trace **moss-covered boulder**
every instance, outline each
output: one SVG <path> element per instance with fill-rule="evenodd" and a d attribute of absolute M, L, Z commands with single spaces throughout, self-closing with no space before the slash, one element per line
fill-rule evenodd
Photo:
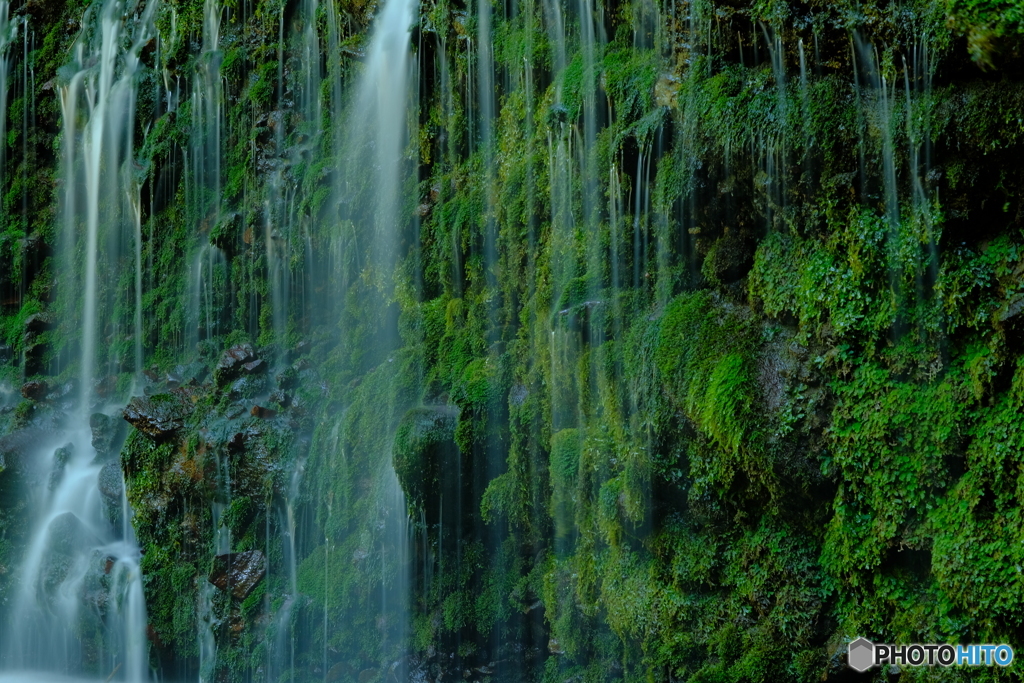
<path fill-rule="evenodd" d="M 423 504 L 429 499 L 435 499 L 442 491 L 441 486 L 446 474 L 450 474 L 458 464 L 457 460 L 459 452 L 455 442 L 455 433 L 459 416 L 454 408 L 439 406 L 413 408 L 407 412 L 400 422 L 394 441 L 393 464 L 400 483 L 408 499 L 415 504 Z"/>

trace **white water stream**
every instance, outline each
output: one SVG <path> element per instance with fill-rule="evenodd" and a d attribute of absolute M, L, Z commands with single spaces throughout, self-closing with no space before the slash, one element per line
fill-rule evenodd
<path fill-rule="evenodd" d="M 30 541 L 18 574 L 19 584 L 2 648 L 4 673 L 0 681 L 59 681 L 61 676 L 90 676 L 99 680 L 138 683 L 149 680 L 147 623 L 138 550 L 116 455 L 95 451 L 90 416 L 97 410 L 113 414 L 119 406 L 101 403 L 94 380 L 125 364 L 100 333 L 112 327 L 116 336 L 134 335 L 134 358 L 127 361 L 138 375 L 141 369 L 140 183 L 133 155 L 136 87 L 142 49 L 152 36 L 152 19 L 155 2 L 129 9 L 116 0 L 105 0 L 89 9 L 74 49 L 68 78 L 59 88 L 64 127 L 62 212 L 65 228 L 61 249 L 69 277 L 63 294 L 70 310 L 80 311 L 81 353 L 78 377 L 79 407 L 66 418 L 62 431 L 25 450 L 22 466 L 30 497 Z M 133 268 L 130 287 L 119 288 L 122 268 Z M 126 321 L 117 317 L 118 302 L 136 313 Z"/>

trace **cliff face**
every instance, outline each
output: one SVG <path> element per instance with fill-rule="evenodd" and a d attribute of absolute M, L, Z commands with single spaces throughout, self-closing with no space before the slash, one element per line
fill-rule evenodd
<path fill-rule="evenodd" d="M 9 626 L 24 612 L 77 644 L 61 671 L 122 679 L 233 681 L 551 680 L 802 681 L 843 679 L 847 641 L 860 636 L 894 643 L 1016 642 L 1021 634 L 1021 463 L 1024 399 L 1023 6 L 979 0 L 886 3 L 766 1 L 428 3 L 278 0 L 57 3 L 0 4 L 0 65 L 6 90 L 0 181 L 0 590 Z M 96 495 L 96 523 L 44 516 L 77 460 Z M 0 670 L 48 665 L 43 645 L 0 646 Z M 131 572 L 142 573 L 146 640 L 127 609 Z M 905 669 L 900 676 L 962 680 L 965 671 Z M 60 596 L 69 597 L 74 620 L 52 625 Z M 971 680 L 1002 680 L 1005 671 L 968 671 Z"/>

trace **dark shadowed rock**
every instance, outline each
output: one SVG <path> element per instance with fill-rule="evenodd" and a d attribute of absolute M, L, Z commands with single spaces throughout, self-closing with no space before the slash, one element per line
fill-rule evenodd
<path fill-rule="evenodd" d="M 244 600 L 259 583 L 265 574 L 265 559 L 263 553 L 257 549 L 244 552 L 219 555 L 215 557 L 209 581 L 220 590 L 229 591 L 237 600 Z"/>
<path fill-rule="evenodd" d="M 438 491 L 444 488 L 448 473 L 456 471 L 458 466 L 459 450 L 455 443 L 455 432 L 458 421 L 458 412 L 449 406 L 426 406 L 412 409 L 403 417 L 396 432 L 393 454 L 394 468 L 403 489 L 410 498 L 417 501 L 425 501 L 429 498 L 436 498 Z"/>
<path fill-rule="evenodd" d="M 235 454 L 243 452 L 250 444 L 254 440 L 258 438 L 261 434 L 260 430 L 252 425 L 240 431 L 236 432 L 230 436 L 227 442 L 228 451 Z"/>
<path fill-rule="evenodd" d="M 54 326 L 53 319 L 48 313 L 37 313 L 26 318 L 24 324 L 26 332 L 38 333 L 50 329 Z"/>
<path fill-rule="evenodd" d="M 260 359 L 256 359 L 256 360 L 243 364 L 242 367 L 247 374 L 255 374 L 265 372 L 268 366 Z"/>
<path fill-rule="evenodd" d="M 184 424 L 185 420 L 194 410 L 193 402 L 187 393 L 176 390 L 168 393 L 159 394 L 149 397 L 133 397 L 123 411 L 124 419 L 134 427 L 154 440 L 170 439 Z"/>
<path fill-rule="evenodd" d="M 232 399 L 245 398 L 251 398 L 264 391 L 266 384 L 266 377 L 262 375 L 255 375 L 242 377 L 232 382 L 228 394 Z"/>
<path fill-rule="evenodd" d="M 41 380 L 27 382 L 21 386 L 21 395 L 26 399 L 37 401 L 42 399 L 47 395 L 48 386 L 46 382 Z"/>
<path fill-rule="evenodd" d="M 272 419 L 277 415 L 277 411 L 257 405 L 254 405 L 251 410 L 250 414 L 261 419 Z"/>
<path fill-rule="evenodd" d="M 110 455 L 118 449 L 124 436 L 126 429 L 124 421 L 102 413 L 95 413 L 90 416 L 90 426 L 92 433 L 92 444 L 98 455 L 102 457 Z"/>
<path fill-rule="evenodd" d="M 222 356 L 215 369 L 214 376 L 218 386 L 223 386 L 240 375 L 247 365 L 257 360 L 253 347 L 248 342 L 230 347 Z"/>
<path fill-rule="evenodd" d="M 71 458 L 74 452 L 74 447 L 73 443 L 69 442 L 54 451 L 54 464 L 50 474 L 48 485 L 50 490 L 56 489 L 59 485 L 63 477 L 64 471 L 67 463 Z"/>
<path fill-rule="evenodd" d="M 245 435 L 241 432 L 237 432 L 228 439 L 227 448 L 230 453 L 239 453 L 245 450 Z"/>

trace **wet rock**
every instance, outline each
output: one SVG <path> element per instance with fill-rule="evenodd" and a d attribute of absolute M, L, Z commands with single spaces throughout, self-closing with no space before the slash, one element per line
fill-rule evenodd
<path fill-rule="evenodd" d="M 283 408 L 287 408 L 290 403 L 290 396 L 284 391 L 279 390 L 271 393 L 269 399 Z"/>
<path fill-rule="evenodd" d="M 66 512 L 52 519 L 48 527 L 48 534 L 47 551 L 71 555 L 85 551 L 92 547 L 99 545 L 99 541 L 84 522 L 71 512 Z"/>
<path fill-rule="evenodd" d="M 254 405 L 251 410 L 250 414 L 261 419 L 271 419 L 277 416 L 277 412 L 275 410 L 257 405 Z"/>
<path fill-rule="evenodd" d="M 47 399 L 52 400 L 58 400 L 66 398 L 70 396 L 76 392 L 78 388 L 78 382 L 74 380 L 70 380 L 54 387 L 51 387 L 47 395 Z"/>
<path fill-rule="evenodd" d="M 102 413 L 95 413 L 90 416 L 90 426 L 92 433 L 92 444 L 99 457 L 110 456 L 118 451 L 126 432 L 126 426 L 124 421 Z"/>
<path fill-rule="evenodd" d="M 71 556 L 61 553 L 49 552 L 44 554 L 40 565 L 39 578 L 44 594 L 53 596 L 59 586 L 63 583 L 74 564 L 74 560 Z"/>
<path fill-rule="evenodd" d="M 525 385 L 516 383 L 512 388 L 510 395 L 510 400 L 513 405 L 518 406 L 522 406 L 525 402 L 529 395 L 529 391 Z"/>
<path fill-rule="evenodd" d="M 247 343 L 243 343 L 231 347 L 223 354 L 214 371 L 215 380 L 218 386 L 224 386 L 241 374 L 245 365 L 257 360 L 253 347 Z"/>
<path fill-rule="evenodd" d="M 41 400 L 47 396 L 48 386 L 46 382 L 41 380 L 27 382 L 21 386 L 21 394 L 23 398 L 36 401 Z"/>
<path fill-rule="evenodd" d="M 340 680 L 344 677 L 353 677 L 355 674 L 354 670 L 345 662 L 341 662 L 333 665 L 328 671 L 325 680 L 329 683 Z"/>
<path fill-rule="evenodd" d="M 255 374 L 264 372 L 267 370 L 267 366 L 260 358 L 242 365 L 243 370 L 248 374 Z"/>
<path fill-rule="evenodd" d="M 102 398 L 108 398 L 114 395 L 117 389 L 117 376 L 113 375 L 109 375 L 96 381 L 94 386 L 95 388 L 96 395 Z"/>
<path fill-rule="evenodd" d="M 370 669 L 365 669 L 359 673 L 358 679 L 359 683 L 368 683 L 374 679 L 378 675 L 378 670 L 374 668 L 368 668 Z"/>
<path fill-rule="evenodd" d="M 173 437 L 183 426 L 187 417 L 194 411 L 194 405 L 189 395 L 181 391 L 174 391 L 147 397 L 133 397 L 123 411 L 124 419 L 134 427 L 154 440 L 163 440 Z"/>
<path fill-rule="evenodd" d="M 230 591 L 233 597 L 239 600 L 244 600 L 261 581 L 265 573 L 266 565 L 263 553 L 257 550 L 252 550 L 240 553 L 232 553 L 215 556 L 212 573 L 209 578 L 210 583 L 223 591 Z"/>
<path fill-rule="evenodd" d="M 120 505 L 123 489 L 123 481 L 119 463 L 115 462 L 110 462 L 103 466 L 98 476 L 98 488 L 104 499 L 108 502 Z"/>
<path fill-rule="evenodd" d="M 288 368 L 276 376 L 275 381 L 278 387 L 283 390 L 293 389 L 298 383 L 298 373 L 295 368 Z"/>
<path fill-rule="evenodd" d="M 241 431 L 236 432 L 230 436 L 227 442 L 227 446 L 229 453 L 237 454 L 243 452 L 249 445 L 251 440 L 258 438 L 260 434 L 259 428 L 249 427 Z"/>
<path fill-rule="evenodd" d="M 266 382 L 264 376 L 251 376 L 237 379 L 232 383 L 229 391 L 229 395 L 232 399 L 247 398 L 253 397 L 260 393 L 265 388 Z"/>
<path fill-rule="evenodd" d="M 13 349 L 10 345 L 4 344 L 0 344 L 0 363 L 6 363 L 10 361 L 13 357 L 14 353 Z"/>
<path fill-rule="evenodd" d="M 997 313 L 997 320 L 1002 323 L 1019 316 L 1024 310 L 1024 294 L 1019 294 L 1011 300 L 1007 301 L 1001 309 Z"/>
<path fill-rule="evenodd" d="M 74 447 L 73 443 L 69 442 L 54 451 L 54 464 L 50 474 L 48 486 L 51 491 L 58 487 L 63 477 L 65 467 L 67 463 L 71 458 L 74 452 Z"/>
<path fill-rule="evenodd" d="M 7 467 L 19 467 L 21 463 L 41 453 L 42 445 L 54 438 L 51 432 L 35 427 L 29 427 L 4 436 L 0 438 L 0 469 Z"/>
<path fill-rule="evenodd" d="M 37 334 L 50 329 L 54 327 L 53 317 L 46 313 L 37 313 L 26 318 L 24 325 L 24 331 Z"/>

